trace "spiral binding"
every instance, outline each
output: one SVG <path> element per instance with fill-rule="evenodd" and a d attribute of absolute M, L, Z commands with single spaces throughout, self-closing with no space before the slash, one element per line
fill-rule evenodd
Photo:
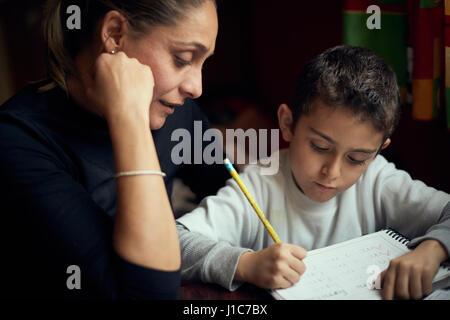
<path fill-rule="evenodd" d="M 410 241 L 407 237 L 403 236 L 402 234 L 391 228 L 385 228 L 387 229 L 383 229 L 383 231 L 390 236 L 395 240 L 405 245 Z M 450 271 L 450 262 L 446 261 L 441 264 L 441 268 L 443 268 L 448 271 Z"/>
<path fill-rule="evenodd" d="M 383 230 L 385 231 L 385 232 L 395 240 L 396 240 L 401 243 L 406 245 L 407 244 L 408 244 L 410 240 L 409 239 L 393 229 L 389 228 Z"/>

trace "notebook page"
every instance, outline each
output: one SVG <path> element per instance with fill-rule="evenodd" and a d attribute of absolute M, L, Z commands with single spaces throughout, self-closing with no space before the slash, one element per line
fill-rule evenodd
<path fill-rule="evenodd" d="M 426 300 L 450 300 L 450 289 L 440 289 L 433 292 L 425 298 L 423 299 Z"/>
<path fill-rule="evenodd" d="M 405 245 L 396 241 L 383 231 L 371 234 L 323 248 L 310 251 L 304 261 L 307 269 L 297 284 L 287 289 L 274 290 L 274 294 L 277 298 L 290 299 L 381 299 L 380 290 L 372 290 L 367 287 L 367 282 L 371 279 L 376 279 L 375 275 L 382 271 L 389 265 L 389 261 L 409 251 Z"/>

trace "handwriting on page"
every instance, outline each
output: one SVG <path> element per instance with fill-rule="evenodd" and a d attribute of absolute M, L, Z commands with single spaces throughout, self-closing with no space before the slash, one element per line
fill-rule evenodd
<path fill-rule="evenodd" d="M 373 249 L 379 250 L 378 251 L 380 255 L 384 255 L 388 257 L 390 256 L 390 254 L 389 249 L 383 249 L 382 245 L 380 244 L 377 246 L 372 246 L 372 250 Z"/>
<path fill-rule="evenodd" d="M 367 272 L 369 266 L 378 266 L 380 271 L 384 270 L 389 264 L 390 260 L 405 253 L 404 251 L 392 245 L 382 238 L 377 238 L 374 246 L 374 239 L 366 239 L 362 238 L 351 246 L 334 246 L 325 252 L 317 250 L 303 260 L 306 266 L 306 271 L 297 284 L 287 289 L 277 291 L 287 299 L 380 299 L 380 294 L 378 290 L 372 290 L 368 289 L 367 284 L 368 277 L 371 276 Z"/>

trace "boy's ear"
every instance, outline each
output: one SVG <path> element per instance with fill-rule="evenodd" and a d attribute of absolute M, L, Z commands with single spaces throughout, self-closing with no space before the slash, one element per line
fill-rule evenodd
<path fill-rule="evenodd" d="M 391 142 L 390 138 L 387 138 L 381 147 L 381 151 L 382 150 L 388 147 Z"/>
<path fill-rule="evenodd" d="M 113 10 L 107 13 L 104 17 L 101 23 L 100 28 L 100 37 L 106 51 L 106 52 L 110 52 L 113 50 L 117 51 L 122 45 L 124 37 L 128 29 L 127 21 L 123 15 L 120 12 Z"/>
<path fill-rule="evenodd" d="M 285 104 L 281 104 L 278 109 L 277 115 L 278 115 L 279 128 L 280 128 L 283 139 L 287 142 L 289 142 L 292 140 L 293 132 L 293 127 L 292 129 L 293 121 L 293 117 L 291 109 Z"/>

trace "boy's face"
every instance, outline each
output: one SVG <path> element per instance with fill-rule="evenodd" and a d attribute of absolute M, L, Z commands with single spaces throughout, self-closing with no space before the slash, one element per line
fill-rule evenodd
<path fill-rule="evenodd" d="M 301 189 L 312 201 L 325 202 L 352 186 L 364 172 L 375 156 L 382 143 L 383 134 L 376 129 L 369 121 L 362 122 L 346 108 L 332 108 L 323 103 L 319 98 L 313 104 L 312 112 L 308 115 L 301 116 L 292 132 L 292 113 L 287 105 L 281 105 L 278 111 L 279 124 L 284 139 L 290 143 L 290 161 L 292 173 L 297 184 Z M 387 147 L 390 142 L 388 138 L 381 148 Z"/>

